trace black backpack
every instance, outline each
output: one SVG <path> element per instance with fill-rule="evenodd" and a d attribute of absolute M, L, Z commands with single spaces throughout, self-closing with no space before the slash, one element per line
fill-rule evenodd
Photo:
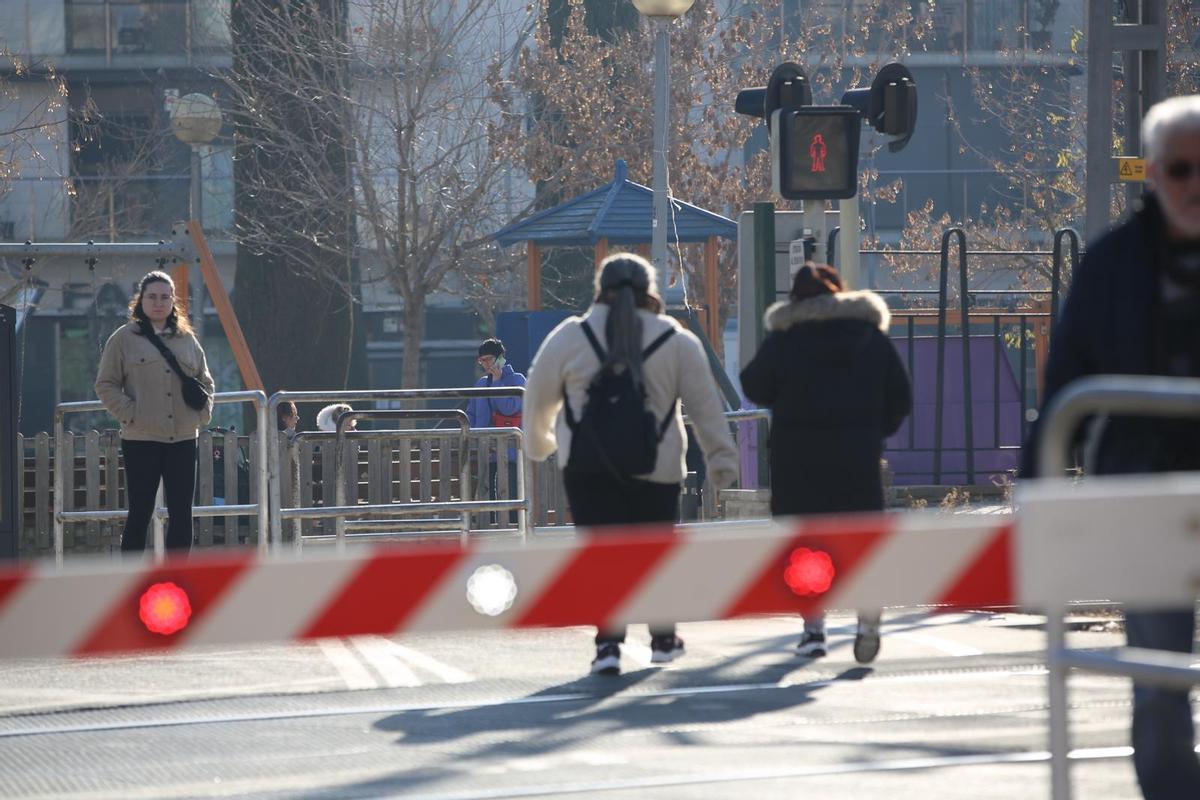
<path fill-rule="evenodd" d="M 577 421 L 572 412 L 564 389 L 566 422 L 573 433 L 568 466 L 573 471 L 589 473 L 608 473 L 623 483 L 632 476 L 650 474 L 654 469 L 657 457 L 657 447 L 674 416 L 678 400 L 660 423 L 646 407 L 645 387 L 635 385 L 630 369 L 604 363 L 608 357 L 588 323 L 584 321 L 581 327 L 603 367 L 592 378 L 587 391 L 587 399 L 581 418 Z M 641 354 L 644 362 L 676 332 L 673 326 L 649 344 Z"/>

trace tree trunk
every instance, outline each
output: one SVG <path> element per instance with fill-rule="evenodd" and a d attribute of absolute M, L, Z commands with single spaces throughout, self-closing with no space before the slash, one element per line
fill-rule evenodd
<path fill-rule="evenodd" d="M 405 298 L 404 313 L 402 388 L 412 389 L 423 388 L 421 354 L 421 344 L 423 340 L 426 314 L 426 297 L 422 294 L 414 293 Z"/>

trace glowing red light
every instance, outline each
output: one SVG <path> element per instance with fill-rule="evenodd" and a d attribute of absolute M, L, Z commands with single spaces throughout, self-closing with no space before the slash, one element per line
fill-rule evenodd
<path fill-rule="evenodd" d="M 192 611 L 188 595 L 182 588 L 171 582 L 153 584 L 141 596 L 139 606 L 139 617 L 149 631 L 164 635 L 171 635 L 185 628 L 189 621 Z"/>
<path fill-rule="evenodd" d="M 810 145 L 809 152 L 812 164 L 811 169 L 811 173 L 822 173 L 826 171 L 825 164 L 828 150 L 822 135 L 818 133 L 814 135 Z"/>
<path fill-rule="evenodd" d="M 831 586 L 836 573 L 831 557 L 824 551 L 801 547 L 794 550 L 790 555 L 788 564 L 784 572 L 784 582 L 796 594 L 802 596 L 818 595 L 828 591 Z"/>

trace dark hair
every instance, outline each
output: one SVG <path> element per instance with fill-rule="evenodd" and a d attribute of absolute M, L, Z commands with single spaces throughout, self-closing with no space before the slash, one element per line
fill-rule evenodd
<path fill-rule="evenodd" d="M 504 355 L 506 351 L 503 342 L 496 338 L 489 338 L 480 344 L 478 350 L 478 357 L 489 355 L 496 357 L 500 357 Z"/>
<path fill-rule="evenodd" d="M 844 285 L 837 271 L 831 267 L 824 265 L 810 266 L 805 264 L 795 275 L 789 297 L 797 302 L 819 296 L 836 294 L 844 290 Z"/>
<path fill-rule="evenodd" d="M 656 274 L 654 267 L 644 259 L 634 254 L 622 253 L 605 258 L 596 277 L 596 302 L 609 306 L 605 330 L 608 364 L 623 363 L 632 371 L 635 382 L 641 383 L 643 325 L 636 311 L 642 309 L 661 314 L 664 306 L 657 293 Z"/>
<path fill-rule="evenodd" d="M 194 332 L 185 314 L 181 313 L 181 299 L 176 289 L 173 279 L 165 272 L 156 270 L 148 273 L 140 280 L 138 289 L 131 301 L 129 307 L 129 321 L 135 323 L 150 323 L 142 307 L 143 296 L 148 285 L 153 283 L 160 282 L 168 284 L 174 294 L 173 307 L 171 313 L 167 318 L 165 327 L 180 333 L 188 334 Z"/>
<path fill-rule="evenodd" d="M 295 403 L 291 401 L 282 401 L 277 407 L 277 427 L 279 431 L 286 430 L 285 418 L 290 417 L 298 413 Z"/>

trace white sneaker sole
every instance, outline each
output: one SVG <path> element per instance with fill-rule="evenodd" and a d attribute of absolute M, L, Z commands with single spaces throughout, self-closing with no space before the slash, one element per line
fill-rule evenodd
<path fill-rule="evenodd" d="M 659 664 L 672 662 L 686 652 L 682 649 L 668 651 L 652 651 L 651 658 L 651 663 Z"/>
<path fill-rule="evenodd" d="M 619 674 L 620 670 L 620 660 L 619 656 L 609 656 L 592 661 L 591 670 L 591 674 Z"/>
<path fill-rule="evenodd" d="M 805 647 L 798 647 L 796 653 L 798 657 L 807 657 L 812 658 L 825 657 L 827 654 L 826 648 L 822 645 L 818 646 L 814 646 L 810 645 Z"/>

